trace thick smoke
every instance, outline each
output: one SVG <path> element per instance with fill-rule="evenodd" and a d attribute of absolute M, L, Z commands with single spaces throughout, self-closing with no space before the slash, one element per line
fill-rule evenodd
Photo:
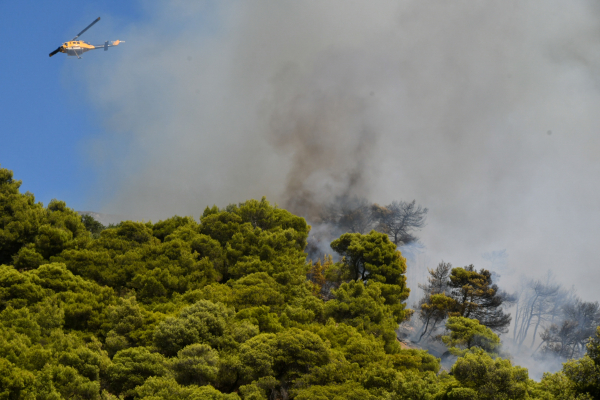
<path fill-rule="evenodd" d="M 143 18 L 117 37 L 127 42 L 106 56 L 93 53 L 80 62 L 67 64 L 67 73 L 89 83 L 89 97 L 108 133 L 87 145 L 101 178 L 88 208 L 154 220 L 177 214 L 198 216 L 206 205 L 224 205 L 266 195 L 268 199 L 313 219 L 321 207 L 338 196 L 361 196 L 381 204 L 414 199 L 429 210 L 428 224 L 420 233 L 424 253 L 415 258 L 433 268 L 442 258 L 458 266 L 474 263 L 478 269 L 490 263 L 480 255 L 504 249 L 510 256 L 500 282 L 508 291 L 521 274 L 539 275 L 551 268 L 567 288 L 575 284 L 584 300 L 595 300 L 599 278 L 597 238 L 600 234 L 599 183 L 600 117 L 600 22 L 598 6 L 592 0 L 558 1 L 368 1 L 331 1 L 324 2 L 272 1 L 203 2 L 199 1 L 144 2 Z"/>
<path fill-rule="evenodd" d="M 371 171 L 367 164 L 376 154 L 374 150 L 378 136 L 376 132 L 368 127 L 368 121 L 365 117 L 366 104 L 352 95 L 352 80 L 336 82 L 336 87 L 321 89 L 314 82 L 318 77 L 311 77 L 309 84 L 309 93 L 291 93 L 282 96 L 282 112 L 274 113 L 270 126 L 271 139 L 276 148 L 290 153 L 291 159 L 291 167 L 287 177 L 283 200 L 286 207 L 312 221 L 319 218 L 324 206 L 338 198 L 369 194 L 368 176 Z"/>

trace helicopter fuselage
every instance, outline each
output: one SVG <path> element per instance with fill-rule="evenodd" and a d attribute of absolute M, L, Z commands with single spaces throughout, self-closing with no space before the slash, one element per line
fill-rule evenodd
<path fill-rule="evenodd" d="M 66 53 L 69 56 L 79 56 L 85 52 L 95 49 L 97 47 L 83 41 L 70 41 L 63 43 L 63 48 L 62 52 Z"/>
<path fill-rule="evenodd" d="M 76 56 L 78 57 L 84 53 L 91 50 L 100 49 L 104 48 L 105 50 L 109 47 L 113 47 L 117 45 L 122 42 L 118 40 L 111 43 L 107 42 L 103 45 L 92 45 L 84 41 L 78 40 L 74 40 L 63 43 L 59 51 L 65 53 L 69 56 Z"/>

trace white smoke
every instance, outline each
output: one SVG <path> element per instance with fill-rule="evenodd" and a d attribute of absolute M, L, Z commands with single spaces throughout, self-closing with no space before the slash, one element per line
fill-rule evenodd
<path fill-rule="evenodd" d="M 487 266 L 480 254 L 497 249 L 507 249 L 513 276 L 541 274 L 551 268 L 566 286 L 576 285 L 581 296 L 593 301 L 597 292 L 600 226 L 599 189 L 600 23 L 598 6 L 592 0 L 519 2 L 510 0 L 470 1 L 279 1 L 203 1 L 145 2 L 144 17 L 117 36 L 127 41 L 108 58 L 96 57 L 83 69 L 80 62 L 67 64 L 68 72 L 89 84 L 89 99 L 106 125 L 106 135 L 91 143 L 90 155 L 101 177 L 97 191 L 89 195 L 101 198 L 107 212 L 156 219 L 178 214 L 198 216 L 206 205 L 224 205 L 266 195 L 270 201 L 307 213 L 337 195 L 359 195 L 384 205 L 394 200 L 413 200 L 429 209 L 427 226 L 419 233 L 432 268 L 442 259 L 456 265 Z M 508 273 L 501 280 L 511 290 Z"/>

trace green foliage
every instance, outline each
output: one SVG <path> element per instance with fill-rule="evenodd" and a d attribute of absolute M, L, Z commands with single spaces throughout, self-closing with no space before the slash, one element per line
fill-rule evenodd
<path fill-rule="evenodd" d="M 233 317 L 233 310 L 220 303 L 216 304 L 206 300 L 201 300 L 191 306 L 184 308 L 176 318 L 170 317 L 165 320 L 158 325 L 154 333 L 154 343 L 163 353 L 169 356 L 174 356 L 182 349 L 190 344 L 199 343 L 206 343 L 214 346 L 218 346 L 224 342 L 223 337 L 226 330 L 228 321 Z"/>
<path fill-rule="evenodd" d="M 317 386 L 313 386 L 309 388 L 298 391 L 295 400 L 339 400 L 343 399 L 354 400 L 376 400 L 379 398 L 371 394 L 371 393 L 356 382 L 350 382 L 342 384 L 336 385 Z"/>
<path fill-rule="evenodd" d="M 598 326 L 595 337 L 591 338 L 587 346 L 587 354 L 579 360 L 570 360 L 563 364 L 563 370 L 553 374 L 545 373 L 541 383 L 541 392 L 549 396 L 546 398 L 552 398 L 569 400 L 574 399 L 595 399 L 600 398 L 600 328 Z"/>
<path fill-rule="evenodd" d="M 470 350 L 475 346 L 489 353 L 493 353 L 496 348 L 500 345 L 500 338 L 485 326 L 480 324 L 477 320 L 461 317 L 450 317 L 446 323 L 446 327 L 450 334 L 442 337 L 442 341 L 448 346 L 451 352 L 456 355 L 464 354 L 464 350 Z"/>
<path fill-rule="evenodd" d="M 233 293 L 229 285 L 217 283 L 213 283 L 202 288 L 186 292 L 181 298 L 187 303 L 193 304 L 199 300 L 208 300 L 214 303 L 222 303 L 226 305 L 231 306 L 233 302 Z"/>
<path fill-rule="evenodd" d="M 25 306 L 42 307 L 49 312 L 53 312 L 58 319 L 48 320 L 47 316 L 41 316 L 40 321 L 45 329 L 50 329 L 58 323 L 63 324 L 66 329 L 77 329 L 89 332 L 97 332 L 101 324 L 101 315 L 104 309 L 116 299 L 113 290 L 88 281 L 69 272 L 63 264 L 54 263 L 41 266 L 37 269 L 20 273 L 10 266 L 0 266 L 0 304 L 2 308 L 9 307 L 21 308 Z M 37 304 L 43 300 L 45 305 Z M 56 310 L 59 303 L 61 310 Z M 48 303 L 54 302 L 54 306 Z"/>
<path fill-rule="evenodd" d="M 304 373 L 308 373 L 312 366 L 320 366 L 326 364 L 329 359 L 329 349 L 319 336 L 296 328 L 291 329 L 275 334 L 261 334 L 250 339 L 240 347 L 240 360 L 242 364 L 242 382 L 250 383 L 260 378 L 272 376 L 279 380 L 292 381 Z"/>
<path fill-rule="evenodd" d="M 154 224 L 152 228 L 153 236 L 157 238 L 162 241 L 177 230 L 182 230 L 178 228 L 185 226 L 189 226 L 192 230 L 197 229 L 197 223 L 190 217 L 185 217 L 175 216 L 168 219 Z"/>
<path fill-rule="evenodd" d="M 497 285 L 493 284 L 491 272 L 482 268 L 478 273 L 472 265 L 462 268 L 452 268 L 450 276 L 450 281 L 448 285 L 450 289 L 450 295 L 455 301 L 455 309 L 450 310 L 457 315 L 478 320 L 484 325 L 497 332 L 506 332 L 508 326 L 511 320 L 510 314 L 505 314 L 501 307 L 507 295 L 498 289 Z"/>
<path fill-rule="evenodd" d="M 398 399 L 407 400 L 422 400 L 439 399 L 441 396 L 442 388 L 447 376 L 444 372 L 438 377 L 433 371 L 429 371 L 422 373 L 412 370 L 408 370 L 402 374 L 395 390 Z"/>
<path fill-rule="evenodd" d="M 276 281 L 265 272 L 258 272 L 247 275 L 242 278 L 237 280 L 231 284 L 234 293 L 233 298 L 234 304 L 238 310 L 249 307 L 260 306 L 265 306 L 274 307 L 282 305 L 284 301 L 284 297 L 280 292 L 280 288 Z"/>
<path fill-rule="evenodd" d="M 370 333 L 384 340 L 386 347 L 386 351 L 391 353 L 395 352 L 399 349 L 396 339 L 396 335 L 394 330 L 397 326 L 398 318 L 393 314 L 393 310 L 386 305 L 386 301 L 382 294 L 382 284 L 378 282 L 369 283 L 365 285 L 362 281 L 351 281 L 341 285 L 338 289 L 333 291 L 334 299 L 326 302 L 324 312 L 326 318 L 332 317 L 336 322 L 342 322 L 355 327 L 362 331 Z"/>
<path fill-rule="evenodd" d="M 248 385 L 244 385 L 240 386 L 240 393 L 244 400 L 265 400 L 267 399 L 266 395 L 265 390 L 260 387 L 256 384 L 250 384 Z"/>
<path fill-rule="evenodd" d="M 44 263 L 44 258 L 36 249 L 34 243 L 30 243 L 20 248 L 18 252 L 13 256 L 13 263 L 15 267 L 19 270 L 26 270 L 35 269 Z"/>
<path fill-rule="evenodd" d="M 5 381 L 0 384 L 2 388 L 10 388 L 11 394 L 24 393 L 36 394 L 40 398 L 67 398 L 72 397 L 97 399 L 99 395 L 101 376 L 106 373 L 110 360 L 101 349 L 101 344 L 93 338 L 88 341 L 70 334 L 65 335 L 61 330 L 55 329 L 48 335 L 41 331 L 35 321 L 36 316 L 27 312 L 26 308 L 15 310 L 10 307 L 2 312 L 3 325 L 0 329 L 0 365 Z"/>
<path fill-rule="evenodd" d="M 250 200 L 235 206 L 206 208 L 198 223 L 191 217 L 173 217 L 154 224 L 129 221 L 105 228 L 91 217 L 81 216 L 56 199 L 45 208 L 32 195 L 19 193 L 20 182 L 12 179 L 12 172 L 0 168 L 0 399 L 166 399 L 262 400 L 271 399 L 511 399 L 526 398 L 589 399 L 598 397 L 600 338 L 591 339 L 586 358 L 566 363 L 562 372 L 546 375 L 540 384 L 531 383 L 525 370 L 483 351 L 494 352 L 500 341 L 485 325 L 466 318 L 449 318 L 446 343 L 462 354 L 450 373 L 440 372 L 440 360 L 423 350 L 402 350 L 394 329 L 412 313 L 404 307 L 409 291 L 405 284 L 406 262 L 385 234 L 344 234 L 331 245 L 344 258 L 336 264 L 327 256 L 323 264 L 307 265 L 305 249 L 309 228 L 305 220 L 262 200 Z M 454 294 L 432 292 L 432 310 L 447 315 L 460 309 L 475 316 L 483 304 L 494 304 L 495 289 L 484 273 L 465 268 L 452 270 Z"/>
<path fill-rule="evenodd" d="M 587 355 L 578 360 L 571 360 L 563 364 L 563 372 L 565 376 L 572 384 L 573 391 L 579 395 L 587 395 L 593 398 L 598 398 L 600 395 L 600 369 L 599 365 L 595 363 L 593 359 Z"/>
<path fill-rule="evenodd" d="M 19 188 L 22 182 L 14 180 L 12 171 L 0 167 L 0 264 L 7 264 L 11 262 L 14 255 L 18 252 L 20 248 L 29 243 L 34 243 L 39 227 L 43 224 L 45 217 L 45 211 L 40 203 L 36 203 L 33 195 L 29 193 L 25 194 L 19 194 Z"/>
<path fill-rule="evenodd" d="M 406 264 L 404 260 L 396 249 L 396 245 L 389 241 L 387 235 L 372 230 L 369 234 L 365 235 L 358 233 L 347 233 L 331 243 L 331 248 L 343 257 L 343 265 L 344 275 L 356 281 L 361 280 L 365 281 L 370 280 L 384 283 L 400 285 L 404 284 L 405 280 L 403 274 L 406 270 Z"/>
<path fill-rule="evenodd" d="M 261 306 L 257 307 L 252 307 L 241 310 L 236 314 L 236 319 L 245 320 L 259 327 L 260 332 L 273 332 L 271 333 L 282 331 L 284 328 L 280 321 L 280 319 L 276 313 L 271 313 L 269 307 L 265 306 Z"/>
<path fill-rule="evenodd" d="M 0 398 L 5 399 L 28 399 L 33 393 L 32 386 L 35 379 L 33 374 L 25 370 L 20 369 L 12 363 L 5 359 L 0 358 Z"/>
<path fill-rule="evenodd" d="M 14 261 L 20 269 L 27 268 L 34 268 L 42 264 L 42 259 L 48 260 L 52 256 L 56 255 L 65 249 L 75 247 L 89 239 L 89 235 L 78 213 L 66 207 L 65 202 L 52 200 L 46 209 L 40 203 L 36 203 L 33 195 L 29 193 L 22 194 L 18 192 L 22 181 L 14 181 L 12 171 L 0 168 L 0 264 L 10 264 Z"/>
<path fill-rule="evenodd" d="M 85 227 L 93 236 L 97 238 L 102 231 L 107 228 L 103 225 L 103 224 L 96 220 L 92 216 L 88 214 L 84 214 L 81 218 L 82 218 L 82 222 Z"/>
<path fill-rule="evenodd" d="M 58 394 L 64 398 L 72 398 L 99 399 L 98 395 L 100 387 L 99 382 L 91 381 L 78 374 L 76 369 L 72 367 L 60 365 L 54 366 L 46 366 L 39 375 L 39 382 L 40 386 L 50 388 L 50 392 Z"/>
<path fill-rule="evenodd" d="M 224 210 L 219 210 L 215 207 L 205 211 L 202 217 L 199 232 L 219 242 L 224 251 L 225 259 L 219 272 L 223 275 L 223 279 L 239 278 L 255 272 L 265 272 L 272 276 L 284 273 L 290 273 L 296 277 L 304 276 L 306 255 L 303 251 L 306 244 L 309 228 L 304 219 L 293 215 L 287 211 L 271 206 L 264 197 L 260 202 L 255 200 L 250 200 L 237 206 L 231 206 Z"/>
<path fill-rule="evenodd" d="M 405 372 L 409 371 L 418 372 L 429 372 L 438 373 L 440 368 L 440 360 L 434 356 L 430 354 L 425 350 L 415 349 L 406 349 L 398 353 L 387 357 L 393 365 L 395 369 Z"/>
<path fill-rule="evenodd" d="M 384 322 L 386 317 L 391 317 L 386 312 L 384 305 L 385 300 L 381 295 L 380 289 L 377 285 L 351 281 L 352 282 L 342 284 L 338 289 L 333 292 L 335 298 L 325 304 L 325 316 L 332 317 L 339 322 L 344 322 L 350 325 L 358 327 L 367 328 L 372 324 L 378 324 Z"/>
<path fill-rule="evenodd" d="M 218 373 L 219 357 L 218 352 L 205 344 L 192 344 L 179 351 L 177 359 L 173 361 L 172 368 L 176 375 L 178 382 L 182 384 L 196 384 L 202 386 L 215 381 Z"/>
<path fill-rule="evenodd" d="M 108 369 L 107 373 L 110 380 L 110 388 L 115 394 L 119 394 L 127 396 L 133 394 L 136 387 L 143 384 L 147 378 L 155 376 L 163 376 L 167 374 L 166 361 L 163 356 L 157 353 L 153 353 L 148 349 L 144 347 L 134 347 L 136 348 L 125 349 L 116 353 Z"/>
<path fill-rule="evenodd" d="M 157 400 L 240 400 L 239 396 L 235 393 L 229 394 L 224 394 L 211 386 L 204 386 L 200 387 L 192 385 L 186 386 L 179 385 L 174 379 L 155 377 L 151 377 L 145 381 L 143 385 L 138 386 L 133 392 L 136 399 Z"/>
<path fill-rule="evenodd" d="M 468 353 L 457 360 L 451 371 L 458 385 L 450 385 L 446 394 L 448 399 L 474 399 L 489 400 L 502 398 L 511 399 L 527 399 L 535 383 L 529 380 L 527 370 L 517 366 L 513 366 L 510 361 L 499 358 L 494 359 L 484 351 L 479 349 Z"/>
<path fill-rule="evenodd" d="M 587 346 L 587 356 L 593 361 L 595 365 L 600 366 L 600 327 L 597 327 L 595 337 L 591 338 Z"/>
<path fill-rule="evenodd" d="M 406 268 L 406 261 L 396 249 L 396 245 L 390 241 L 386 234 L 371 231 L 368 235 L 357 233 L 347 233 L 331 243 L 331 248 L 343 257 L 338 269 L 338 275 L 341 280 L 350 280 L 374 283 L 378 283 L 382 295 L 385 300 L 385 304 L 389 307 L 398 323 L 410 316 L 405 307 L 404 301 L 408 298 L 410 291 L 406 286 L 406 279 L 404 275 Z"/>

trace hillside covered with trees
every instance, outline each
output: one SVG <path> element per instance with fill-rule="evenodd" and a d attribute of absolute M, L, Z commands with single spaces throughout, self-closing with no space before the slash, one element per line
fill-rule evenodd
<path fill-rule="evenodd" d="M 176 216 L 156 223 L 127 221 L 107 228 L 67 207 L 65 202 L 54 200 L 44 207 L 29 193 L 21 193 L 11 171 L 0 168 L 0 399 L 253 399 L 600 399 L 600 330 L 587 346 L 587 354 L 578 360 L 568 362 L 560 373 L 546 375 L 540 383 L 529 379 L 527 371 L 503 357 L 497 332 L 503 332 L 508 317 L 494 307 L 496 297 L 480 295 L 481 301 L 459 301 L 469 296 L 469 279 L 487 280 L 485 273 L 466 268 L 443 271 L 442 287 L 431 285 L 419 317 L 428 324 L 425 333 L 439 328 L 436 322 L 448 317 L 441 339 L 458 359 L 449 371 L 440 369 L 440 360 L 423 350 L 403 349 L 394 332 L 400 323 L 416 316 L 407 307 L 406 262 L 386 233 L 345 233 L 331 243 L 331 250 L 342 257 L 338 263 L 328 257 L 313 264 L 305 252 L 310 228 L 304 219 L 262 200 L 249 200 L 238 205 L 206 208 L 199 219 Z M 493 304 L 484 310 L 479 304 Z"/>

